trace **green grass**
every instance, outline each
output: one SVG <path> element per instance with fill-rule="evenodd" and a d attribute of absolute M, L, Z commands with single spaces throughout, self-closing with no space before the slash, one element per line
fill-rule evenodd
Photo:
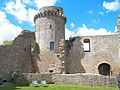
<path fill-rule="evenodd" d="M 39 84 L 38 87 L 34 87 L 36 86 L 31 84 L 29 85 L 2 85 L 0 86 L 0 90 L 120 90 L 116 87 L 93 87 L 87 86 L 73 85 L 63 85 L 51 84 L 47 84 L 47 85 L 45 88 L 44 86 Z"/>

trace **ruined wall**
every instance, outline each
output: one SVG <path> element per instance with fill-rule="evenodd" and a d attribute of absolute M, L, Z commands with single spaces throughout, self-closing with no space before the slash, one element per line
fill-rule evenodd
<path fill-rule="evenodd" d="M 67 74 L 72 73 L 84 73 L 85 71 L 83 65 L 81 63 L 81 59 L 84 58 L 84 53 L 83 44 L 80 42 L 81 38 L 80 37 L 76 37 L 74 38 L 70 38 L 70 40 L 66 41 L 66 53 L 65 66 L 65 70 Z"/>
<path fill-rule="evenodd" d="M 68 53 L 68 57 L 69 59 L 69 63 L 70 63 L 72 64 L 68 64 L 67 67 L 71 69 L 69 73 L 79 72 L 83 72 L 90 73 L 99 74 L 98 67 L 100 64 L 105 63 L 109 64 L 111 66 L 110 70 L 111 68 L 110 74 L 111 76 L 115 76 L 118 72 L 119 74 L 120 65 L 119 50 L 118 48 L 120 44 L 118 35 L 103 35 L 99 36 L 80 36 L 80 39 L 76 41 L 75 39 L 73 42 L 73 44 L 71 48 L 71 52 Z M 90 52 L 84 52 L 84 50 L 80 48 L 84 48 L 83 43 L 84 45 L 84 39 L 90 39 Z M 79 44 L 80 42 L 82 44 Z M 81 68 L 82 66 L 82 69 L 79 69 Z M 75 45 L 77 45 L 78 43 L 78 46 Z M 69 58 L 70 57 L 71 55 L 71 58 Z M 78 66 L 79 68 L 77 68 Z M 79 62 L 81 63 L 78 63 Z M 68 70 L 69 72 L 69 69 Z M 83 71 L 80 71 L 81 70 Z"/>
<path fill-rule="evenodd" d="M 89 38 L 90 40 L 90 47 L 91 51 L 89 52 L 85 52 L 85 55 L 83 61 L 82 59 L 82 64 L 86 72 L 91 73 L 89 72 L 94 73 L 98 73 L 96 74 L 100 73 L 98 71 L 98 66 L 103 63 L 109 64 L 111 68 L 109 69 L 111 69 L 110 72 L 111 76 L 113 76 L 117 74 L 119 72 L 120 66 L 119 49 L 118 51 L 119 44 L 120 44 L 118 35 L 103 35 L 99 36 L 94 36 L 86 37 L 82 37 L 81 36 L 82 40 L 86 38 Z"/>
<path fill-rule="evenodd" d="M 4 76 L 5 78 L 10 76 L 11 73 L 16 72 L 23 72 L 21 73 L 25 72 L 23 73 L 29 72 L 33 72 L 32 61 L 31 46 L 31 44 L 34 39 L 34 33 L 33 33 L 29 31 L 25 30 L 23 31 L 22 31 L 20 35 L 14 39 L 12 44 L 11 45 L 1 46 L 0 47 L 0 69 L 1 67 L 0 71 L 0 75 L 1 77 Z"/>

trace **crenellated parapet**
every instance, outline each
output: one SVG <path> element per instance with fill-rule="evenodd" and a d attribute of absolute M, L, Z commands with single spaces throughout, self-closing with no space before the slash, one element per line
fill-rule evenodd
<path fill-rule="evenodd" d="M 66 23 L 67 20 L 63 13 L 63 9 L 59 7 L 50 6 L 44 7 L 39 10 L 39 14 L 38 12 L 34 17 L 34 24 L 38 18 L 43 18 L 49 16 L 56 16 L 57 17 L 58 16 L 64 19 L 65 23 Z"/>

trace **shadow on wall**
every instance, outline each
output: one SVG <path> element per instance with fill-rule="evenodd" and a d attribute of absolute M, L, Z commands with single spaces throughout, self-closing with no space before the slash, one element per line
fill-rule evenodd
<path fill-rule="evenodd" d="M 21 83 L 26 84 L 30 83 L 29 82 L 26 77 L 26 75 L 25 77 L 22 73 L 18 72 L 12 72 L 10 78 L 11 79 L 10 82 L 14 84 Z"/>
<path fill-rule="evenodd" d="M 0 90 L 11 90 L 22 89 L 22 87 L 29 87 L 28 81 L 24 75 L 22 75 L 19 71 L 17 72 L 10 72 L 8 76 L 8 74 L 5 75 L 4 73 L 4 77 L 1 78 L 0 76 Z M 6 78 L 6 76 L 7 76 L 7 77 Z"/>
<path fill-rule="evenodd" d="M 33 72 L 39 72 L 39 69 L 37 64 L 37 60 L 41 61 L 39 60 L 41 60 L 39 56 L 40 52 L 40 49 L 38 43 L 34 41 L 34 43 L 32 49 L 33 49 L 32 52 L 32 59 L 33 57 L 32 62 L 33 68 Z"/>
<path fill-rule="evenodd" d="M 83 59 L 85 54 L 84 51 L 83 44 L 81 42 L 81 38 L 79 37 L 73 37 L 75 38 L 70 38 L 67 42 L 67 47 L 66 45 L 67 51 L 66 58 L 67 56 L 66 61 L 66 69 L 67 67 L 66 72 L 67 73 L 85 73 L 86 72 L 82 64 L 81 63 L 82 57 Z"/>

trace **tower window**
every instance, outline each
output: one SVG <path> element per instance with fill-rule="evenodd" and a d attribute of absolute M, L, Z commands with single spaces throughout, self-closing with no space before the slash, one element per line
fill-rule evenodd
<path fill-rule="evenodd" d="M 24 51 L 26 51 L 26 48 L 24 48 Z"/>
<path fill-rule="evenodd" d="M 53 73 L 53 70 L 49 70 L 50 73 Z"/>
<path fill-rule="evenodd" d="M 90 52 L 90 39 L 84 39 L 84 52 Z"/>
<path fill-rule="evenodd" d="M 52 25 L 50 25 L 50 29 L 52 29 Z"/>
<path fill-rule="evenodd" d="M 54 42 L 50 42 L 50 50 L 54 50 Z"/>
<path fill-rule="evenodd" d="M 59 13 L 59 9 L 57 9 L 58 11 Z"/>

